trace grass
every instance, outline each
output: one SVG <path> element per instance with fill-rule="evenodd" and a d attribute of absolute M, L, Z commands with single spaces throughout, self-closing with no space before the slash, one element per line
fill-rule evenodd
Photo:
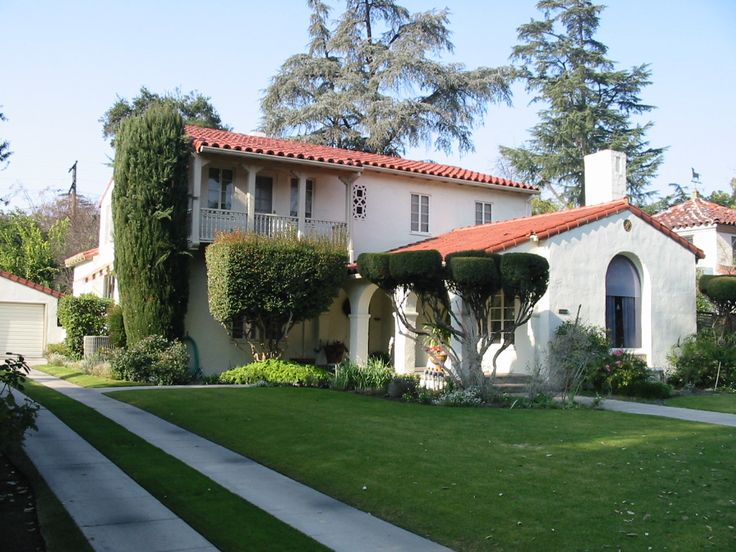
<path fill-rule="evenodd" d="M 671 398 L 665 401 L 666 406 L 671 406 L 711 411 L 736 414 L 736 393 L 702 393 L 704 394 L 685 395 Z"/>
<path fill-rule="evenodd" d="M 733 549 L 736 539 L 736 429 L 594 410 L 451 409 L 385 401 L 353 394 L 314 389 L 252 388 L 114 392 L 110 395 L 143 408 L 344 501 L 458 550 L 539 550 L 664 549 L 670 550 Z"/>
<path fill-rule="evenodd" d="M 143 383 L 124 381 L 88 374 L 73 366 L 47 364 L 33 367 L 38 370 L 83 387 L 96 388 L 147 385 Z"/>
<path fill-rule="evenodd" d="M 33 489 L 38 523 L 45 542 L 47 552 L 65 552 L 69 551 L 82 552 L 92 552 L 92 548 L 82 533 L 57 498 L 49 488 L 44 480 L 23 450 L 19 448 L 7 454 L 15 467 L 25 475 Z"/>
<path fill-rule="evenodd" d="M 30 381 L 25 384 L 25 393 L 51 411 L 153 495 L 217 547 L 223 551 L 256 550 L 325 550 L 321 545 L 220 486 L 208 478 L 84 405 L 42 385 Z"/>

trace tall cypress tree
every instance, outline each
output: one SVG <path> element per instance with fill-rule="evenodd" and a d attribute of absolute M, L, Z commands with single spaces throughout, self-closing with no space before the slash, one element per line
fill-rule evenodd
<path fill-rule="evenodd" d="M 615 70 L 613 62 L 606 57 L 608 48 L 594 38 L 603 6 L 593 4 L 590 0 L 540 0 L 537 5 L 545 17 L 520 26 L 518 30 L 519 44 L 514 48 L 512 57 L 528 90 L 533 94 L 533 101 L 545 106 L 539 113 L 540 122 L 530 130 L 532 139 L 521 148 L 501 147 L 501 154 L 521 179 L 537 183 L 550 191 L 563 204 L 578 205 L 585 204 L 583 156 L 607 148 L 623 151 L 627 155 L 628 193 L 635 202 L 642 203 L 647 197 L 646 187 L 662 160 L 663 148 L 650 148 L 645 136 L 652 123 L 634 124 L 630 117 L 646 113 L 654 108 L 641 102 L 640 90 L 649 83 L 650 72 L 647 65 L 640 65 L 627 70 Z"/>
<path fill-rule="evenodd" d="M 182 118 L 171 106 L 153 105 L 144 114 L 126 119 L 117 134 L 117 145 L 114 165 L 113 218 L 115 241 L 115 269 L 119 284 L 120 297 L 128 343 L 132 344 L 146 336 L 157 334 L 172 338 L 182 336 L 188 295 L 188 270 L 189 258 L 186 241 L 187 179 L 187 163 L 189 151 Z"/>

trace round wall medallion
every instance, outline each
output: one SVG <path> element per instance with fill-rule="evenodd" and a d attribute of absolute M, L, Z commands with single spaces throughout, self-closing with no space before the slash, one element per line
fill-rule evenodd
<path fill-rule="evenodd" d="M 631 220 L 627 219 L 626 218 L 623 222 L 623 226 L 626 232 L 630 231 L 632 227 L 632 223 Z"/>

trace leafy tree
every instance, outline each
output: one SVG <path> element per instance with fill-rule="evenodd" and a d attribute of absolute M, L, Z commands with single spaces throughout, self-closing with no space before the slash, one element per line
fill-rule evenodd
<path fill-rule="evenodd" d="M 608 148 L 624 152 L 627 158 L 629 196 L 640 204 L 648 195 L 646 188 L 662 160 L 663 148 L 651 148 L 644 137 L 653 123 L 635 124 L 630 119 L 654 108 L 643 103 L 640 97 L 641 89 L 650 83 L 650 71 L 647 65 L 640 65 L 627 70 L 615 70 L 613 62 L 606 57 L 608 48 L 594 38 L 603 6 L 593 4 L 588 0 L 540 0 L 536 5 L 543 13 L 543 19 L 531 21 L 518 28 L 519 44 L 513 48 L 512 59 L 518 64 L 520 77 L 533 95 L 533 101 L 544 106 L 539 113 L 540 122 L 530 130 L 532 139 L 522 147 L 500 147 L 501 154 L 525 180 L 538 183 L 552 193 L 562 204 L 584 205 L 584 156 Z"/>
<path fill-rule="evenodd" d="M 63 223 L 52 225 L 48 232 L 44 232 L 35 218 L 22 212 L 17 211 L 7 215 L 0 216 L 0 269 L 45 286 L 52 287 L 59 272 L 59 266 L 53 253 L 60 242 L 63 231 Z"/>
<path fill-rule="evenodd" d="M 248 341 L 254 360 L 281 357 L 285 339 L 295 323 L 316 317 L 330 306 L 347 275 L 347 257 L 344 250 L 325 242 L 282 238 L 272 238 L 249 234 L 220 234 L 206 250 L 209 308 L 212 315 L 230 331 L 231 335 L 243 337 Z"/>
<path fill-rule="evenodd" d="M 443 64 L 435 59 L 443 52 L 452 51 L 447 10 L 412 13 L 392 0 L 345 0 L 345 10 L 334 23 L 329 20 L 330 8 L 321 0 L 307 0 L 312 12 L 309 29 L 310 41 L 307 52 L 294 55 L 286 60 L 266 91 L 261 103 L 263 131 L 275 135 L 292 135 L 309 142 L 350 149 L 393 155 L 398 155 L 408 146 L 432 142 L 437 149 L 449 152 L 456 141 L 461 151 L 472 150 L 471 131 L 477 120 L 484 115 L 488 102 L 509 101 L 508 79 L 512 73 L 509 68 L 479 68 L 467 71 L 461 64 Z"/>
<path fill-rule="evenodd" d="M 358 257 L 358 270 L 361 275 L 387 292 L 404 327 L 415 336 L 440 338 L 451 362 L 448 368 L 450 376 L 458 386 L 485 388 L 487 381 L 482 369 L 482 360 L 492 343 L 500 338 L 502 344 L 493 356 L 493 380 L 499 355 L 514 342 L 515 330 L 528 322 L 534 306 L 546 292 L 549 275 L 549 263 L 541 256 L 525 253 L 488 254 L 482 251 L 466 251 L 447 255 L 444 268 L 440 253 L 435 250 L 394 253 L 364 253 Z M 501 330 L 494 330 L 489 323 L 493 296 L 502 291 L 507 301 L 515 301 L 514 321 Z M 424 306 L 428 322 L 421 329 L 409 322 L 405 315 L 409 293 L 414 293 Z"/>
<path fill-rule="evenodd" d="M 0 140 L 0 167 L 4 168 L 3 165 L 12 153 L 9 148 L 9 142 L 6 140 Z M 7 120 L 3 113 L 0 111 L 0 121 L 3 121 Z"/>
<path fill-rule="evenodd" d="M 732 177 L 728 186 L 732 189 L 729 191 L 718 190 L 711 193 L 707 199 L 712 202 L 716 203 L 729 208 L 736 208 L 736 177 Z"/>
<path fill-rule="evenodd" d="M 52 255 L 59 269 L 58 273 L 54 281 L 54 288 L 67 292 L 71 291 L 73 282 L 73 269 L 64 267 L 64 260 L 79 252 L 88 250 L 97 246 L 99 238 L 99 210 L 96 204 L 83 196 L 77 196 L 77 206 L 72 213 L 71 197 L 61 197 L 45 202 L 29 213 L 37 222 L 42 231 L 56 237 L 52 242 Z"/>
<path fill-rule="evenodd" d="M 12 393 L 10 388 L 15 388 L 21 391 L 25 389 L 23 385 L 30 368 L 21 355 L 15 355 L 15 357 L 6 358 L 0 365 L 0 452 L 8 453 L 16 451 L 18 446 L 22 443 L 27 429 L 38 430 L 35 421 L 39 407 L 36 403 L 27 398 L 19 404 Z"/>
<path fill-rule="evenodd" d="M 118 281 L 127 342 L 132 344 L 149 335 L 162 335 L 171 339 L 182 336 L 188 296 L 187 203 L 187 164 L 189 149 L 181 115 L 170 105 L 152 105 L 143 115 L 126 118 L 118 131 L 114 170 L 115 185 L 112 198 L 113 224 L 115 239 L 115 270 Z"/>
<path fill-rule="evenodd" d="M 162 95 L 150 91 L 142 85 L 138 95 L 130 101 L 124 98 L 118 97 L 116 101 L 99 120 L 103 125 L 103 136 L 110 139 L 111 145 L 115 145 L 117 135 L 123 120 L 129 117 L 144 114 L 152 105 L 159 104 L 169 105 L 179 113 L 186 124 L 228 130 L 228 126 L 223 124 L 217 111 L 211 103 L 210 98 L 197 91 L 192 91 L 183 95 L 178 88 L 172 93 L 166 93 Z"/>

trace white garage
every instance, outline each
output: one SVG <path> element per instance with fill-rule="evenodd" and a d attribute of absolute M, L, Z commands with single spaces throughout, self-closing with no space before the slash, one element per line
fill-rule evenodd
<path fill-rule="evenodd" d="M 28 358 L 42 357 L 47 344 L 61 342 L 64 337 L 64 330 L 57 325 L 57 304 L 61 294 L 55 291 L 6 272 L 0 270 L 0 357 L 9 352 L 23 355 Z"/>

